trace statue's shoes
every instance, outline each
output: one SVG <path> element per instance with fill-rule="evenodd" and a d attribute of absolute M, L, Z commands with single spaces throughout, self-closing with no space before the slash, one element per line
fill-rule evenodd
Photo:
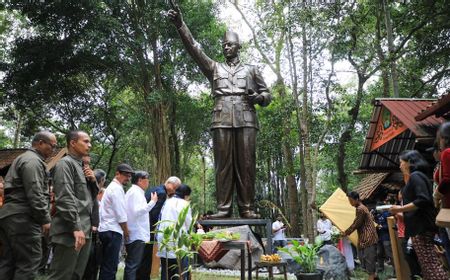
<path fill-rule="evenodd" d="M 219 212 L 208 216 L 208 218 L 213 219 L 217 219 L 228 218 L 232 215 L 229 214 L 229 212 L 223 211 L 219 211 Z"/>
<path fill-rule="evenodd" d="M 240 214 L 241 218 L 248 219 L 259 219 L 260 217 L 260 215 L 255 213 L 252 211 L 243 213 Z"/>

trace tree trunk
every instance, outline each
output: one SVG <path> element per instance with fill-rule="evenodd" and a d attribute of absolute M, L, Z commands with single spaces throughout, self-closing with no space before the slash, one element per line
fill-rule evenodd
<path fill-rule="evenodd" d="M 169 142 L 170 130 L 168 122 L 168 107 L 163 100 L 155 104 L 150 104 L 151 110 L 150 122 L 151 126 L 156 162 L 155 178 L 161 182 L 164 182 L 171 174 L 172 169 L 171 166 L 170 140 Z M 156 35 L 152 38 L 151 43 L 153 54 L 155 89 L 157 94 L 162 94 L 163 90 L 159 59 L 158 54 L 157 38 Z"/>
<path fill-rule="evenodd" d="M 106 173 L 106 177 L 109 178 L 110 178 L 110 174 L 112 169 L 112 165 L 114 160 L 115 154 L 117 153 L 118 145 L 119 140 L 115 132 L 116 131 L 112 131 L 113 140 L 112 143 L 112 149 L 111 154 L 109 158 L 108 164 L 108 168 Z"/>
<path fill-rule="evenodd" d="M 21 128 L 23 119 L 23 114 L 20 112 L 18 112 L 18 118 L 15 129 L 14 135 L 13 148 L 15 148 L 15 149 L 19 147 L 20 141 Z"/>
<path fill-rule="evenodd" d="M 170 127 L 170 135 L 169 139 L 171 150 L 170 149 L 171 155 L 171 159 L 172 167 L 171 174 L 175 174 L 178 176 L 183 177 L 180 160 L 180 152 L 178 142 L 178 138 L 176 130 L 176 103 L 172 97 L 170 103 L 171 104 L 170 109 L 171 113 L 169 114 L 168 115 Z"/>
<path fill-rule="evenodd" d="M 350 118 L 349 124 L 346 127 L 339 140 L 338 147 L 337 165 L 338 177 L 338 181 L 343 191 L 346 192 L 348 191 L 348 178 L 345 170 L 346 144 L 352 140 L 352 135 L 359 112 L 362 98 L 363 94 L 363 86 L 367 79 L 368 78 L 358 72 L 358 86 L 355 103 L 349 112 Z"/>
<path fill-rule="evenodd" d="M 382 11 L 381 7 L 380 8 L 376 15 L 377 15 L 376 24 L 376 40 L 375 44 L 376 44 L 377 55 L 380 62 L 380 65 L 382 65 L 381 70 L 381 74 L 383 85 L 383 97 L 389 97 L 390 95 L 390 91 L 389 74 L 387 70 L 387 67 L 383 50 L 382 49 L 381 42 L 382 38 L 381 33 L 381 21 Z M 386 0 L 381 0 L 379 1 L 383 3 L 379 6 L 384 6 L 383 2 Z"/>
<path fill-rule="evenodd" d="M 285 161 L 285 166 L 287 170 L 286 180 L 288 195 L 289 215 L 289 219 L 292 226 L 291 233 L 294 236 L 299 236 L 300 234 L 299 208 L 298 193 L 297 186 L 294 174 L 295 173 L 292 148 L 291 148 L 288 137 L 291 133 L 290 118 L 290 112 L 286 112 L 285 116 L 285 120 L 283 122 L 283 132 L 286 137 L 284 137 L 282 145 L 283 154 Z M 280 98 L 286 99 L 285 85 L 282 81 L 278 83 L 280 90 Z"/>
<path fill-rule="evenodd" d="M 398 98 L 399 96 L 398 74 L 397 69 L 396 60 L 392 58 L 394 56 L 395 52 L 395 48 L 394 43 L 392 26 L 389 7 L 389 0 L 382 0 L 386 29 L 387 32 L 388 46 L 390 61 L 390 66 L 391 74 L 393 89 L 393 96 Z"/>
<path fill-rule="evenodd" d="M 304 204 L 304 209 L 306 210 L 303 214 L 303 221 L 304 229 L 303 233 L 312 240 L 314 238 L 313 223 L 313 214 L 310 205 L 312 204 L 311 195 L 313 191 L 312 178 L 311 149 L 311 145 L 309 139 L 309 117 L 310 109 L 309 111 L 308 74 L 308 49 L 309 45 L 308 44 L 305 25 L 302 25 L 302 57 L 303 79 L 302 109 L 301 120 L 301 132 L 303 141 L 304 169 L 306 194 L 303 198 L 302 205 Z"/>
<path fill-rule="evenodd" d="M 205 156 L 202 151 L 201 155 L 202 169 L 202 178 L 203 196 L 203 213 L 205 213 L 207 212 L 206 201 L 206 161 Z"/>

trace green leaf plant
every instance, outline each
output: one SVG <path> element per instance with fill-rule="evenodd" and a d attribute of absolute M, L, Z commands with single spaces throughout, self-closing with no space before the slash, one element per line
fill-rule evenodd
<path fill-rule="evenodd" d="M 166 252 L 166 258 L 168 258 L 168 252 L 174 252 L 176 259 L 176 267 L 177 265 L 179 279 L 185 279 L 184 275 L 188 274 L 192 269 L 192 261 L 197 253 L 201 243 L 203 240 L 202 235 L 195 233 L 195 227 L 198 217 L 198 213 L 194 214 L 187 231 L 185 230 L 184 226 L 186 222 L 186 219 L 190 209 L 189 205 L 188 205 L 182 209 L 176 221 L 164 220 L 158 222 L 155 234 L 161 234 L 162 236 L 158 244 L 160 250 Z M 188 258 L 189 264 L 187 268 L 183 271 L 182 262 L 184 258 Z M 171 224 L 160 231 L 158 225 L 162 223 L 168 223 Z M 169 278 L 164 280 L 170 280 Z"/>
<path fill-rule="evenodd" d="M 317 268 L 318 252 L 323 242 L 318 242 L 314 244 L 302 244 L 296 240 L 292 240 L 292 246 L 290 247 L 278 248 L 279 251 L 289 254 L 293 259 L 297 263 L 301 266 L 302 272 L 307 273 L 315 273 Z"/>

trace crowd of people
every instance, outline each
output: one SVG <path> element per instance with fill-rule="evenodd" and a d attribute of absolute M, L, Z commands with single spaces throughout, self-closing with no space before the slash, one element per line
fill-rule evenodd
<path fill-rule="evenodd" d="M 377 270 L 377 252 L 383 251 L 387 253 L 387 257 L 392 263 L 392 251 L 386 229 L 386 219 L 391 214 L 395 216 L 397 223 L 397 232 L 405 259 L 410 269 L 411 279 L 442 280 L 450 278 L 445 270 L 435 245 L 438 239 L 446 249 L 447 263 L 450 263 L 449 252 L 449 228 L 439 228 L 436 224 L 436 216 L 439 208 L 450 208 L 450 121 L 440 125 L 436 139 L 436 143 L 433 150 L 435 158 L 438 162 L 433 174 L 434 184 L 428 177 L 430 169 L 429 163 L 418 150 L 407 150 L 402 152 L 399 157 L 400 169 L 403 175 L 405 185 L 398 194 L 398 204 L 390 207 L 389 212 L 378 213 L 376 221 L 368 209 L 361 203 L 358 192 L 349 192 L 348 197 L 350 204 L 356 208 L 356 217 L 352 225 L 343 234 L 348 235 L 357 229 L 359 240 L 359 256 L 363 267 L 369 274 L 369 279 L 375 279 Z"/>
<path fill-rule="evenodd" d="M 405 150 L 399 154 L 399 164 L 404 180 L 405 185 L 397 194 L 395 201 L 390 197 L 386 196 L 381 203 L 385 205 L 394 205 L 379 211 L 375 209 L 369 210 L 360 199 L 359 193 L 352 191 L 347 194 L 348 201 L 355 209 L 355 219 L 349 228 L 344 231 L 341 235 L 345 237 L 357 230 L 358 236 L 358 257 L 362 267 L 369 275 L 369 279 L 377 279 L 377 273 L 384 270 L 385 263 L 392 266 L 395 274 L 391 242 L 387 218 L 393 216 L 396 222 L 397 235 L 404 258 L 409 267 L 411 279 L 441 280 L 449 279 L 449 273 L 443 268 L 450 265 L 450 233 L 449 228 L 436 226 L 436 217 L 440 208 L 450 208 L 450 122 L 446 122 L 439 127 L 434 146 L 427 150 L 433 152 L 434 159 L 437 163 L 433 173 L 433 182 L 429 179 L 430 165 L 421 153 L 416 150 Z M 332 223 L 320 212 L 317 224 L 318 237 L 324 245 L 331 244 Z M 279 216 L 272 226 L 274 248 L 286 246 L 285 227 L 282 221 L 282 216 Z M 442 246 L 444 250 L 440 251 L 438 246 Z"/>
<path fill-rule="evenodd" d="M 169 177 L 164 184 L 149 189 L 149 173 L 145 171 L 134 171 L 130 165 L 123 163 L 118 165 L 112 182 L 105 188 L 106 173 L 102 170 L 91 170 L 89 154 L 91 144 L 89 135 L 83 131 L 71 131 L 66 135 L 67 155 L 58 161 L 49 174 L 46 169 L 45 161 L 55 152 L 57 141 L 55 135 L 47 131 L 40 131 L 33 137 L 31 148 L 14 160 L 4 180 L 4 198 L 0 212 L 0 274 L 3 279 L 35 279 L 40 268 L 45 267 L 49 262 L 48 279 L 116 279 L 122 244 L 125 244 L 126 253 L 124 279 L 150 279 L 152 261 L 154 234 L 158 222 L 161 218 L 166 221 L 175 221 L 183 207 L 187 207 L 191 190 L 176 177 Z M 169 279 L 178 272 L 172 269 L 174 254 L 169 250 L 157 252 L 161 259 L 161 268 L 162 280 L 168 275 Z M 124 187 L 131 179 L 131 186 L 126 192 Z M 190 209 L 186 220 L 192 219 Z M 167 224 L 161 223 L 161 231 Z"/>
<path fill-rule="evenodd" d="M 98 279 L 115 279 L 123 243 L 126 253 L 124 279 L 150 279 L 154 241 L 162 242 L 162 232 L 170 225 L 170 221 L 176 221 L 182 210 L 189 205 L 190 188 L 182 183 L 178 177 L 170 177 L 160 186 L 149 188 L 149 173 L 141 170 L 135 172 L 130 165 L 123 163 L 116 166 L 115 177 L 106 188 L 106 173 L 102 170 L 91 170 L 89 154 L 91 144 L 89 135 L 83 131 L 71 131 L 66 136 L 67 155 L 58 161 L 49 174 L 44 161 L 53 155 L 58 144 L 55 135 L 47 131 L 40 131 L 34 136 L 30 148 L 14 160 L 4 180 L 0 181 L 4 197 L 0 211 L 0 274 L 3 279 L 34 279 L 39 269 L 49 263 L 48 279 Z M 376 279 L 378 262 L 378 271 L 383 268 L 385 259 L 392 265 L 392 252 L 387 223 L 388 216 L 392 215 L 396 218 L 397 231 L 403 253 L 411 271 L 411 279 L 443 280 L 449 278 L 435 249 L 436 235 L 446 249 L 449 263 L 449 229 L 436 227 L 436 215 L 439 208 L 450 208 L 450 121 L 441 125 L 433 151 L 438 163 L 433 174 L 434 184 L 428 179 L 429 165 L 421 153 L 415 150 L 403 151 L 398 158 L 405 185 L 398 194 L 398 203 L 385 211 L 371 213 L 361 200 L 358 193 L 353 191 L 346 194 L 350 203 L 355 208 L 356 216 L 350 227 L 343 232 L 343 237 L 358 231 L 358 254 L 362 267 L 369 273 L 369 279 Z M 162 279 L 170 278 L 178 273 L 174 253 L 169 247 L 158 246 Z M 272 225 L 274 248 L 286 246 L 285 226 L 281 214 Z M 332 224 L 322 213 L 317 223 L 317 234 L 324 244 L 331 244 Z M 188 230 L 192 218 L 189 210 L 183 229 Z M 125 187 L 131 180 L 131 186 L 125 193 Z M 184 270 L 188 263 L 183 260 L 181 265 Z M 380 258 L 380 252 L 384 252 L 384 258 Z"/>

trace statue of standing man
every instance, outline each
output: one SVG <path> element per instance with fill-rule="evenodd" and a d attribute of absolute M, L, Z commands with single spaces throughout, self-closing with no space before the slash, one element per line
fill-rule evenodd
<path fill-rule="evenodd" d="M 233 190 L 236 189 L 239 212 L 241 218 L 259 218 L 254 209 L 256 162 L 256 138 L 258 127 L 255 105 L 266 106 L 271 102 L 271 95 L 258 69 L 254 66 L 246 64 L 240 62 L 239 53 L 241 47 L 238 36 L 235 32 L 227 31 L 224 36 L 222 46 L 226 62 L 222 63 L 213 60 L 204 53 L 200 46 L 195 40 L 183 20 L 179 7 L 175 6 L 168 13 L 169 18 L 173 22 L 186 49 L 191 56 L 211 83 L 214 105 L 211 128 L 212 132 L 215 167 L 216 193 L 218 212 L 210 217 L 215 218 L 229 218 L 232 213 Z"/>

